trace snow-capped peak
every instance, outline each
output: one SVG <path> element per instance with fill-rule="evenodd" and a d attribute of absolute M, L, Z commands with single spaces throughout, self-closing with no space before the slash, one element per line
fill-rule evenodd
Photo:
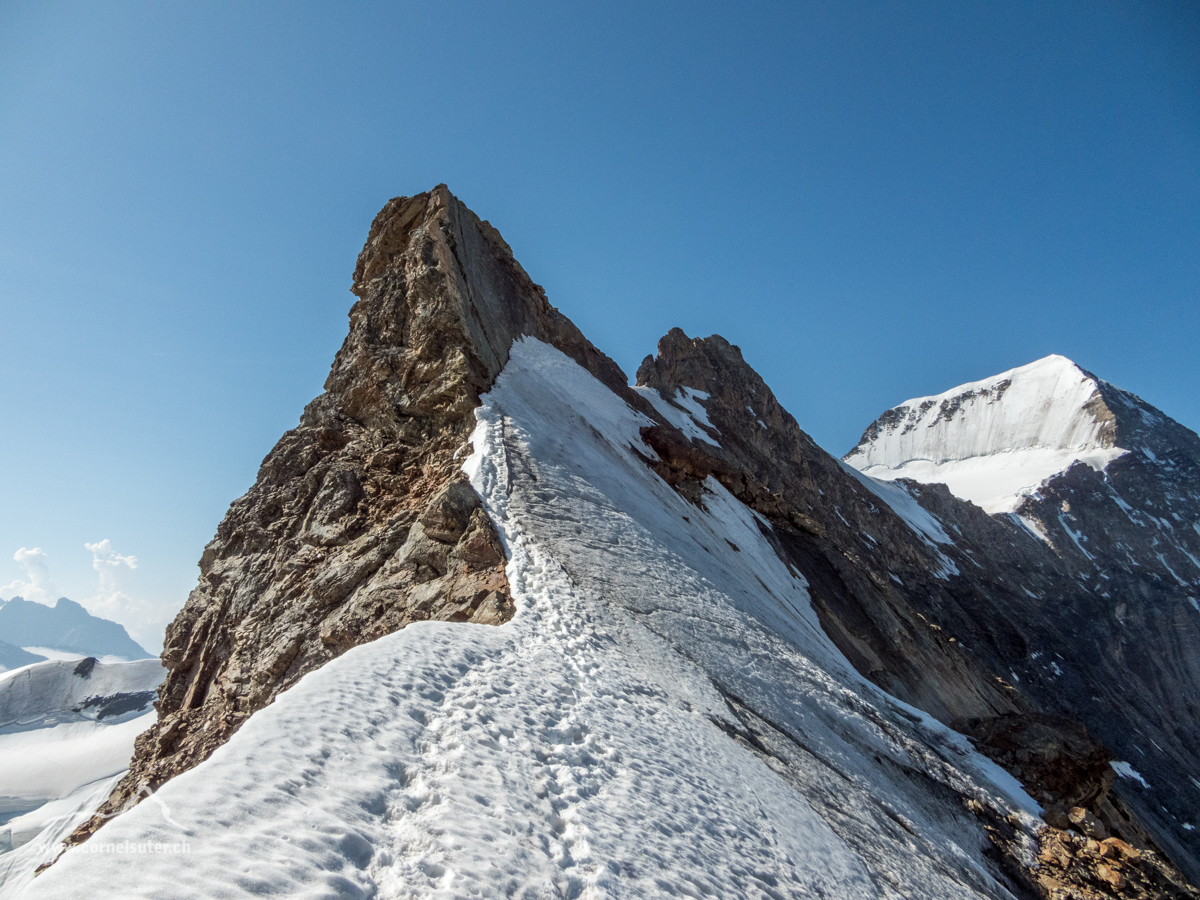
<path fill-rule="evenodd" d="M 945 483 L 956 496 L 973 502 L 992 513 L 1013 511 L 1023 498 L 1050 477 L 1081 461 L 1099 470 L 1126 451 L 1114 446 L 1115 420 L 1101 396 L 1099 380 L 1062 355 L 1052 355 L 983 380 L 966 384 L 937 395 L 912 399 L 884 413 L 866 432 L 858 445 L 846 457 L 844 461 L 867 474 L 887 481 L 903 477 L 926 483 Z"/>

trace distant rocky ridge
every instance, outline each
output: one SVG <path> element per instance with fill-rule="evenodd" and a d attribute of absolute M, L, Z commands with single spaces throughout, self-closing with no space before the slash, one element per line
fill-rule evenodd
<path fill-rule="evenodd" d="M 150 654 L 134 641 L 122 625 L 90 614 L 79 603 L 61 597 L 53 607 L 15 597 L 8 601 L 0 602 L 0 640 L 16 647 L 41 647 L 89 657 L 113 656 L 128 660 L 150 658 Z M 23 665 L 46 658 L 35 654 L 29 654 L 35 657 L 18 664 Z M 0 664 L 8 668 L 15 668 L 0 658 Z"/>
<path fill-rule="evenodd" d="M 936 479 L 938 469 L 913 466 L 913 460 L 945 461 L 948 430 L 976 434 L 977 445 L 959 456 L 977 468 L 1007 464 L 1013 435 L 985 427 L 1002 418 L 1029 422 L 1020 438 L 1066 455 L 1060 470 L 1044 472 L 986 525 L 971 504 L 949 501 L 932 485 L 919 491 L 924 504 L 967 537 L 994 533 L 970 549 L 991 579 L 1006 577 L 1016 589 L 1007 614 L 1027 643 L 1023 657 L 1004 661 L 1024 692 L 1085 722 L 1113 753 L 1132 764 L 1152 788 L 1128 777 L 1118 780 L 1117 790 L 1197 880 L 1200 845 L 1192 818 L 1200 804 L 1195 748 L 1200 745 L 1200 477 L 1200 438 L 1159 410 L 1058 356 L 991 379 L 906 403 L 884 413 L 846 459 L 870 472 Z M 1024 408 L 1003 388 L 1017 378 L 1042 377 L 1047 370 L 1081 388 Z M 1072 424 L 1073 438 L 1062 427 L 1050 441 L 1045 433 L 1033 440 L 1044 406 L 1058 401 L 1057 418 Z M 1022 552 L 1005 565 L 1006 545 Z M 1090 452 L 1108 450 L 1102 464 Z M 970 493 L 952 482 L 950 489 Z"/>
<path fill-rule="evenodd" d="M 0 641 L 0 671 L 18 668 L 36 662 L 43 661 L 46 657 L 29 652 L 18 646 Z"/>
<path fill-rule="evenodd" d="M 167 633 L 158 725 L 139 739 L 132 771 L 103 812 L 111 812 L 205 758 L 248 718 L 303 675 L 351 647 L 425 618 L 502 624 L 511 614 L 500 539 L 459 470 L 479 400 L 504 366 L 514 337 L 528 334 L 559 348 L 656 424 L 644 427 L 645 463 L 689 502 L 702 506 L 710 475 L 762 518 L 763 532 L 783 561 L 805 577 L 823 628 L 853 665 L 879 686 L 974 737 L 981 749 L 1014 773 L 1048 810 L 1041 848 L 1046 865 L 1032 869 L 1013 846 L 1011 829 L 977 810 L 1003 863 L 1033 896 L 1192 896 L 1158 849 L 1196 878 L 1200 854 L 1181 817 L 1200 806 L 1188 779 L 1200 776 L 1186 748 L 1196 746 L 1194 643 L 1171 631 L 1171 622 L 1187 624 L 1168 596 L 1169 617 L 1133 631 L 1102 612 L 1108 600 L 1047 525 L 1048 542 L 1016 518 L 990 516 L 938 485 L 874 482 L 830 456 L 807 437 L 733 345 L 718 336 L 694 340 L 675 328 L 638 370 L 638 390 L 549 303 L 498 235 L 441 186 L 428 194 L 392 200 L 376 218 L 355 272 L 350 334 L 336 359 L 325 390 L 265 460 L 254 488 L 234 504 L 201 560 L 201 582 Z M 1127 778 L 1114 782 L 1113 759 L 1129 759 L 1143 734 L 1167 749 L 1136 767 L 1154 785 L 1153 797 Z M 1128 583 L 1151 593 L 1162 585 L 1138 571 Z M 1182 458 L 1173 485 L 1162 490 L 1188 491 Z M 1172 696 L 1169 714 L 1145 707 Z"/>

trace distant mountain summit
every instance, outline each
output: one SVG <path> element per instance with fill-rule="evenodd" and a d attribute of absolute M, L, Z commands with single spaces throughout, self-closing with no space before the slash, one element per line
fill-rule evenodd
<path fill-rule="evenodd" d="M 1080 461 L 1099 471 L 1127 450 L 1116 445 L 1116 417 L 1106 401 L 1101 381 L 1063 356 L 1053 355 L 984 380 L 963 385 L 934 396 L 912 399 L 884 413 L 869 428 L 844 461 L 873 477 L 888 480 L 910 478 L 921 483 L 945 483 L 956 496 L 975 503 L 988 512 L 1009 512 L 1049 477 Z M 1120 394 L 1119 406 L 1127 406 L 1129 396 L 1108 385 L 1109 393 Z"/>
<path fill-rule="evenodd" d="M 63 597 L 53 607 L 16 597 L 0 604 L 0 640 L 18 649 L 25 647 L 44 648 L 95 657 L 113 656 L 128 660 L 147 658 L 152 656 L 131 638 L 122 625 L 90 614 L 80 604 Z M 24 657 L 10 653 L 0 658 L 0 664 L 7 668 L 17 667 L 6 662 L 10 658 L 19 666 L 45 658 L 39 655 L 26 653 Z"/>
<path fill-rule="evenodd" d="M 974 543 L 971 561 L 987 579 L 1018 587 L 1004 611 L 1025 648 L 1005 661 L 1024 691 L 1075 698 L 1067 704 L 1115 752 L 1157 773 L 1141 796 L 1131 796 L 1127 778 L 1122 786 L 1145 822 L 1154 822 L 1159 841 L 1171 845 L 1170 831 L 1192 844 L 1196 826 L 1170 811 L 1196 809 L 1195 747 L 1200 745 L 1196 700 L 1200 677 L 1200 647 L 1195 640 L 1200 604 L 1200 437 L 1156 408 L 1058 355 L 931 397 L 912 399 L 882 414 L 844 461 L 876 479 L 921 481 L 921 500 L 954 530 L 959 544 Z M 990 527 L 932 493 L 939 484 L 992 514 Z M 1052 555 L 1040 559 L 1010 534 L 1013 526 L 1039 541 Z M 1072 678 L 1087 670 L 1083 683 L 1071 687 Z"/>
<path fill-rule="evenodd" d="M 1101 379 L 1062 356 L 1053 355 L 982 381 L 962 385 L 939 395 L 909 400 L 881 414 L 843 461 L 875 479 L 908 479 L 926 484 L 945 484 L 951 493 L 994 514 L 1005 512 L 1085 570 L 1113 568 L 1150 574 L 1154 580 L 1179 587 L 1190 597 L 1200 580 L 1200 437 L 1135 395 Z"/>

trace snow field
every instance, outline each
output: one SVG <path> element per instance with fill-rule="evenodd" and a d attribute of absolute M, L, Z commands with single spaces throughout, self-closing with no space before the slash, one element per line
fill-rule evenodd
<path fill-rule="evenodd" d="M 96 663 L 85 676 L 75 674 L 79 662 L 72 660 L 50 660 L 29 665 L 0 674 L 0 729 L 23 721 L 54 714 L 80 705 L 89 698 L 110 696 L 114 694 L 154 690 L 165 674 L 158 659 L 144 659 L 130 662 Z"/>
<path fill-rule="evenodd" d="M 37 800 L 55 800 L 71 794 L 81 787 L 128 768 L 135 737 L 154 723 L 155 712 L 151 712 L 113 725 L 87 721 L 64 723 L 48 728 L 0 734 L 0 796 Z"/>
<path fill-rule="evenodd" d="M 83 786 L 68 796 L 45 804 L 32 812 L 11 821 L 4 827 L 12 829 L 13 843 L 21 842 L 15 849 L 0 855 L 0 900 L 13 900 L 24 895 L 34 878 L 37 867 L 54 859 L 59 854 L 63 840 L 79 826 L 88 821 L 109 795 L 124 774 L 123 769 L 108 778 Z"/>
<path fill-rule="evenodd" d="M 157 659 L 96 664 L 81 672 L 78 661 L 48 660 L 0 674 L 0 802 L 11 817 L 0 826 L 0 863 L 0 900 L 15 896 L 30 881 L 37 866 L 55 857 L 61 840 L 95 812 L 128 766 L 136 736 L 153 724 L 154 712 L 144 712 L 145 701 L 125 711 L 99 717 L 103 707 L 86 701 L 121 694 L 143 694 L 154 690 L 165 674 Z"/>

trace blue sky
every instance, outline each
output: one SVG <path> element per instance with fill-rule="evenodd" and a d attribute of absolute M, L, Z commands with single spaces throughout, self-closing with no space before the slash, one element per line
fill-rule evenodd
<path fill-rule="evenodd" d="M 230 501 L 250 487 L 260 460 L 318 392 L 345 330 L 351 270 L 373 215 L 388 198 L 444 183 L 500 230 L 553 301 L 630 374 L 670 326 L 734 341 L 818 443 L 841 455 L 879 412 L 910 396 L 937 392 L 1056 352 L 1141 395 L 1190 427 L 1200 427 L 1200 3 L 610 3 L 591 6 L 556 3 L 69 3 L 1 1 L 0 22 L 0 586 L 34 582 L 122 619 L 149 647 L 195 581 L 195 564 Z"/>

